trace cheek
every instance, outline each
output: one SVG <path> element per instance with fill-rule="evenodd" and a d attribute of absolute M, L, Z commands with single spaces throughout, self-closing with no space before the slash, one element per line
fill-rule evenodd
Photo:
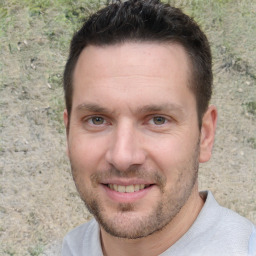
<path fill-rule="evenodd" d="M 175 136 L 173 137 L 169 137 L 158 141 L 158 143 L 151 145 L 152 151 L 151 149 L 149 158 L 156 164 L 158 169 L 162 171 L 167 178 L 167 180 L 173 183 L 177 182 L 177 180 L 181 179 L 180 175 L 184 172 L 188 172 L 194 170 L 194 164 L 197 160 L 198 156 L 197 146 L 198 140 L 196 137 L 192 139 L 188 137 L 184 136 L 183 137 L 179 136 Z"/>
<path fill-rule="evenodd" d="M 191 152 L 192 145 L 189 145 L 188 141 L 183 137 L 179 136 L 166 136 L 155 141 L 151 141 L 150 146 L 148 143 L 148 148 L 151 148 L 150 153 L 152 159 L 157 162 L 162 162 L 160 163 L 170 165 L 174 164 L 174 165 L 179 163 L 180 162 L 184 161 Z"/>
<path fill-rule="evenodd" d="M 70 137 L 68 145 L 69 149 L 69 157 L 72 164 L 76 170 L 77 171 L 82 172 L 86 172 L 87 174 L 91 174 L 99 169 L 103 161 L 104 157 L 104 152 L 105 150 L 103 146 L 102 140 L 89 138 L 86 136 L 72 136 L 74 137 Z"/>

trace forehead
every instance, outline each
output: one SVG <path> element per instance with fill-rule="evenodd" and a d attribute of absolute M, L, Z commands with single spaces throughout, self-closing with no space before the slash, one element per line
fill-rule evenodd
<path fill-rule="evenodd" d="M 79 57 L 74 71 L 73 82 L 74 89 L 73 98 L 73 103 L 81 104 L 85 101 L 90 99 L 103 101 L 102 97 L 117 98 L 123 99 L 135 103 L 143 98 L 146 102 L 147 98 L 151 101 L 154 99 L 160 101 L 168 96 L 170 100 L 179 97 L 186 96 L 191 92 L 188 85 L 190 74 L 190 67 L 188 55 L 182 46 L 177 44 L 138 42 L 140 43 L 127 43 L 101 47 L 97 46 L 89 46 L 84 49 Z"/>
<path fill-rule="evenodd" d="M 99 76 L 103 75 L 109 71 L 114 75 L 118 75 L 120 71 L 125 76 L 125 69 L 128 73 L 133 71 L 135 75 L 144 68 L 151 68 L 152 75 L 161 76 L 171 72 L 173 73 L 177 71 L 177 67 L 184 71 L 184 75 L 188 76 L 190 72 L 190 61 L 188 55 L 185 50 L 184 47 L 176 43 L 143 42 L 125 42 L 127 43 L 102 46 L 97 46 L 89 45 L 81 52 L 76 65 L 74 75 L 75 80 L 77 76 L 81 76 L 83 72 L 86 75 L 92 71 Z M 96 72 L 100 70 L 102 72 Z"/>

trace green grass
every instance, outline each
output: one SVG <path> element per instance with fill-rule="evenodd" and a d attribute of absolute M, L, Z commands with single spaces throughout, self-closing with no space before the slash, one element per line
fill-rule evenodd
<path fill-rule="evenodd" d="M 4 250 L 4 253 L 6 253 L 6 255 L 11 256 L 15 256 L 16 254 L 15 250 L 12 248 L 6 248 L 8 249 Z"/>
<path fill-rule="evenodd" d="M 255 149 L 256 149 L 256 138 L 252 137 L 250 138 L 248 138 L 247 141 L 249 144 L 249 146 L 250 144 L 252 148 Z"/>
<path fill-rule="evenodd" d="M 34 247 L 30 247 L 28 250 L 28 251 L 30 255 L 31 256 L 39 256 L 42 252 L 43 254 L 44 248 L 40 243 L 39 245 L 37 245 Z"/>
<path fill-rule="evenodd" d="M 256 116 L 256 101 L 252 101 L 245 103 L 246 108 L 248 113 L 252 114 L 252 115 Z"/>
<path fill-rule="evenodd" d="M 57 129 L 59 133 L 63 133 L 65 129 L 64 130 L 63 115 L 63 111 L 65 108 L 64 102 L 62 97 L 53 95 L 51 101 L 50 100 L 50 105 L 51 107 L 47 110 L 47 114 L 50 119 L 54 122 L 55 122 L 56 128 Z"/>

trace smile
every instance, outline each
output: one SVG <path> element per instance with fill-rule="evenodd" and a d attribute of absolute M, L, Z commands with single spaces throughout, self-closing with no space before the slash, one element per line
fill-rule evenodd
<path fill-rule="evenodd" d="M 115 192 L 126 193 L 131 193 L 142 190 L 150 186 L 150 185 L 141 184 L 131 185 L 126 186 L 114 184 L 108 184 L 107 186 L 112 190 L 117 191 Z"/>

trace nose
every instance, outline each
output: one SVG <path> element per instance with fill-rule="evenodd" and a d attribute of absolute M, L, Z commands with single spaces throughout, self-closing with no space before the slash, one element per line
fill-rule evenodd
<path fill-rule="evenodd" d="M 112 136 L 112 140 L 108 149 L 106 153 L 106 159 L 109 164 L 113 166 L 120 171 L 126 171 L 131 167 L 137 165 L 142 165 L 146 159 L 146 155 L 142 145 L 142 139 L 140 133 L 133 124 L 127 123 L 129 122 L 125 122 L 116 126 L 116 128 L 113 132 Z"/>

